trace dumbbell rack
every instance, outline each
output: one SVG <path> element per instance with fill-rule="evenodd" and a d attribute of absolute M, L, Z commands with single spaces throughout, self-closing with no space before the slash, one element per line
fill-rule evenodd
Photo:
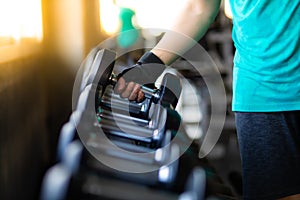
<path fill-rule="evenodd" d="M 158 89 L 153 90 L 153 94 L 149 96 L 141 103 L 131 102 L 115 94 L 112 86 L 108 83 L 111 75 L 115 56 L 113 52 L 106 50 L 97 50 L 91 56 L 94 64 L 85 67 L 78 97 L 76 109 L 72 114 L 69 122 L 65 124 L 61 131 L 58 147 L 58 157 L 59 161 L 56 165 L 49 169 L 44 178 L 41 195 L 42 199 L 158 199 L 193 199 L 197 200 L 206 199 L 211 194 L 207 192 L 207 182 L 206 170 L 214 173 L 212 168 L 203 160 L 198 159 L 198 147 L 194 148 L 193 144 L 187 136 L 184 129 L 180 126 L 181 120 L 179 115 L 174 109 L 174 101 L 168 102 L 168 99 L 174 99 L 177 95 L 162 92 L 168 83 L 176 83 L 174 75 L 167 74 L 162 81 L 163 85 Z M 159 101 L 154 102 L 152 96 L 159 96 Z M 221 196 L 231 196 L 230 192 L 225 192 Z M 220 180 L 214 179 L 216 183 L 221 184 Z"/>

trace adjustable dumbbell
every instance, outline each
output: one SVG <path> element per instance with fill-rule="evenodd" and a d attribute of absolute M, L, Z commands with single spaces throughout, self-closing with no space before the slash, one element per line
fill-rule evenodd
<path fill-rule="evenodd" d="M 175 108 L 181 91 L 180 80 L 174 75 L 168 73 L 164 75 L 161 85 L 159 89 L 153 89 L 145 86 L 141 86 L 141 90 L 145 93 L 145 98 L 143 102 L 138 103 L 129 101 L 125 99 L 120 98 L 118 95 L 113 92 L 113 87 L 117 82 L 117 77 L 113 74 L 111 75 L 108 81 L 112 87 L 107 87 L 103 95 L 99 97 L 99 105 L 109 108 L 114 108 L 114 110 L 129 111 L 131 115 L 146 119 L 149 115 L 149 111 L 152 103 L 156 104 L 160 104 L 166 107 L 170 107 Z"/>
<path fill-rule="evenodd" d="M 87 62 L 91 65 L 86 65 L 82 80 L 81 87 L 82 92 L 78 102 L 78 109 L 86 108 L 86 104 L 92 104 L 84 101 L 87 97 L 84 95 L 89 87 L 92 91 L 97 88 L 96 95 L 92 94 L 90 99 L 94 101 L 96 100 L 95 104 L 96 114 L 99 120 L 102 128 L 111 135 L 141 142 L 154 144 L 159 146 L 160 141 L 162 141 L 166 118 L 166 113 L 161 105 L 175 108 L 181 91 L 181 86 L 179 78 L 174 75 L 168 73 L 164 76 L 159 89 L 153 89 L 142 86 L 142 90 L 144 91 L 146 97 L 144 101 L 139 103 L 129 101 L 114 93 L 113 88 L 116 84 L 118 80 L 118 76 L 113 73 L 114 64 L 116 55 L 114 52 L 104 49 L 96 49 L 90 57 L 93 62 Z M 138 130 L 136 128 L 138 124 Z"/>
<path fill-rule="evenodd" d="M 82 91 L 87 85 L 92 84 L 98 85 L 100 90 L 98 98 L 99 104 L 103 100 L 106 104 L 103 105 L 108 106 L 106 97 L 110 98 L 113 91 L 110 89 L 110 92 L 106 93 L 107 96 L 102 96 L 108 85 L 112 89 L 116 84 L 118 80 L 118 76 L 113 73 L 114 63 L 115 63 L 116 53 L 106 49 L 97 50 L 89 57 L 93 58 L 93 62 L 87 62 L 91 65 L 86 65 L 83 74 L 82 83 L 81 81 L 80 91 Z M 181 84 L 179 79 L 177 76 L 170 74 L 166 74 L 159 89 L 154 89 L 143 86 L 140 87 L 145 94 L 146 98 L 144 102 L 139 104 L 130 102 L 129 106 L 131 109 L 132 113 L 136 113 L 141 107 L 145 110 L 149 109 L 149 106 L 152 102 L 157 103 L 159 102 L 164 105 L 170 105 L 175 108 L 181 91 Z M 128 109 L 128 103 L 123 101 L 120 97 L 118 104 L 119 103 L 121 107 L 123 103 Z"/>

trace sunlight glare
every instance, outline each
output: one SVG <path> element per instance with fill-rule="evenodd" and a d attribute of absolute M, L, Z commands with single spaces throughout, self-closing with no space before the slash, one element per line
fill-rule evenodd
<path fill-rule="evenodd" d="M 118 32 L 118 25 L 119 21 L 118 20 L 119 8 L 124 7 L 130 8 L 135 11 L 136 15 L 136 22 L 137 28 L 142 28 L 169 29 L 174 20 L 178 12 L 183 6 L 186 0 L 129 0 L 100 0 L 100 18 L 102 26 L 106 33 L 112 34 Z"/>
<path fill-rule="evenodd" d="M 11 37 L 18 42 L 22 38 L 34 38 L 41 41 L 43 36 L 41 1 L 42 0 L 25 0 L 27 1 L 21 0 L 0 0 L 0 37 Z"/>

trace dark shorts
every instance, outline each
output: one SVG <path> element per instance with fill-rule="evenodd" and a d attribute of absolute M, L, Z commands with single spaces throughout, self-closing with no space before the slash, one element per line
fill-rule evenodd
<path fill-rule="evenodd" d="M 259 113 L 235 112 L 237 130 L 243 169 L 243 199 L 248 200 L 262 200 L 275 199 L 291 195 L 300 193 L 300 111 L 293 111 L 289 112 Z"/>

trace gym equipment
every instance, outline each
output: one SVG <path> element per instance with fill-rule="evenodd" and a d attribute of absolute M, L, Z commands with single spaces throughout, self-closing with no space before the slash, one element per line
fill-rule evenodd
<path fill-rule="evenodd" d="M 77 130 L 81 139 L 84 140 L 88 137 L 87 132 L 92 132 L 91 129 L 95 129 L 94 132 L 104 131 L 103 132 L 110 137 L 121 138 L 142 143 L 149 146 L 160 146 L 164 137 L 166 117 L 167 112 L 161 105 L 152 103 L 150 108 L 146 111 L 148 115 L 145 117 L 139 118 L 136 116 L 131 116 L 123 112 L 126 110 L 124 105 L 119 103 L 120 102 L 110 104 L 114 106 L 114 112 L 111 111 L 111 107 L 99 106 L 95 106 L 95 96 L 97 92 L 98 87 L 94 85 L 88 85 L 80 95 L 78 102 L 77 109 L 82 112 L 81 119 L 77 125 Z M 121 107 L 123 109 L 117 109 Z"/>
<path fill-rule="evenodd" d="M 72 175 L 71 171 L 69 171 L 67 167 L 60 163 L 57 164 L 48 169 L 43 179 L 41 189 L 41 194 L 40 199 L 43 200 L 61 200 L 66 199 L 68 191 L 68 187 L 70 183 L 70 180 Z"/>
<path fill-rule="evenodd" d="M 89 72 L 85 72 L 86 75 L 82 82 L 85 86 L 80 95 L 79 98 L 76 109 L 80 111 L 90 112 L 89 116 L 95 116 L 94 112 L 96 109 L 96 115 L 98 119 L 101 129 L 112 137 L 114 136 L 125 139 L 132 140 L 151 146 L 158 147 L 161 143 L 163 139 L 167 117 L 167 113 L 165 107 L 175 108 L 179 97 L 181 91 L 180 80 L 175 75 L 167 74 L 163 77 L 162 83 L 159 89 L 150 89 L 144 87 L 144 91 L 147 91 L 145 100 L 142 103 L 132 102 L 122 98 L 113 92 L 113 85 L 117 82 L 112 79 L 116 79 L 116 77 L 112 72 L 113 65 L 111 63 L 111 59 L 116 55 L 112 52 L 107 50 L 100 50 L 96 55 L 92 67 L 85 69 Z M 85 117 L 82 123 L 84 124 L 93 119 Z M 174 88 L 175 93 L 170 88 Z M 101 72 L 104 76 L 100 76 Z"/>
<path fill-rule="evenodd" d="M 80 90 L 81 92 L 88 84 L 94 84 L 101 87 L 102 92 L 104 92 L 107 86 L 110 85 L 115 86 L 118 80 L 118 75 L 114 74 L 113 71 L 114 66 L 116 57 L 116 53 L 106 49 L 97 49 L 92 51 L 97 51 L 94 56 L 94 60 L 91 65 L 85 67 L 81 83 Z M 166 74 L 159 89 L 155 89 L 144 86 L 141 86 L 142 91 L 146 94 L 146 99 L 150 99 L 157 104 L 159 102 L 166 105 L 171 104 L 175 108 L 179 97 L 181 92 L 181 84 L 180 79 L 176 76 L 172 74 Z"/>
<path fill-rule="evenodd" d="M 43 181 L 41 200 L 61 200 L 66 199 L 79 200 L 83 199 L 88 200 L 100 200 L 107 199 L 130 200 L 134 199 L 157 200 L 203 200 L 203 190 L 205 187 L 205 172 L 199 168 L 195 168 L 191 173 L 191 175 L 188 180 L 189 183 L 188 187 L 178 194 L 170 191 L 159 188 L 148 187 L 144 185 L 118 179 L 110 178 L 105 176 L 101 176 L 89 171 L 84 171 L 79 174 L 73 174 L 64 166 L 60 164 L 57 164 L 48 170 Z M 199 179 L 197 181 L 191 180 L 195 178 Z M 218 197 L 216 200 L 220 200 Z"/>
<path fill-rule="evenodd" d="M 65 152 L 63 161 L 49 169 L 44 178 L 42 188 L 42 192 L 41 196 L 43 200 L 74 199 L 137 199 L 141 197 L 148 199 L 179 199 L 177 200 L 191 199 L 200 200 L 204 199 L 205 189 L 205 182 L 206 176 L 204 171 L 199 166 L 192 169 L 187 179 L 182 181 L 186 182 L 182 191 L 175 191 L 171 186 L 176 183 L 175 178 L 177 175 L 178 163 L 172 163 L 168 165 L 164 165 L 162 160 L 157 159 L 158 150 L 152 155 L 156 156 L 147 158 L 143 157 L 132 160 L 125 157 L 113 156 L 116 154 L 109 154 L 110 159 L 116 159 L 112 162 L 117 162 L 122 165 L 133 164 L 138 166 L 156 164 L 162 166 L 157 170 L 146 173 L 128 173 L 112 169 L 104 165 L 89 154 L 77 140 L 70 144 Z M 173 154 L 178 151 L 177 147 L 173 147 L 170 152 L 165 152 Z M 107 147 L 103 147 L 102 144 L 98 144 L 104 150 L 108 151 Z M 166 156 L 164 159 L 168 159 Z"/>
<path fill-rule="evenodd" d="M 62 161 L 72 173 L 76 174 L 81 170 L 88 170 L 104 176 L 108 176 L 112 178 L 116 178 L 142 184 L 144 185 L 155 186 L 160 185 L 171 186 L 175 179 L 178 167 L 178 162 L 176 159 L 179 155 L 179 146 L 173 145 L 166 149 L 158 149 L 147 154 L 132 154 L 128 152 L 125 152 L 120 149 L 113 148 L 108 144 L 102 141 L 93 141 L 89 144 L 89 151 L 93 151 L 98 155 L 92 156 L 87 150 L 80 146 L 79 141 L 73 141 L 67 148 L 66 152 Z M 115 166 L 119 167 L 119 169 L 111 168 L 114 166 L 108 166 L 104 163 L 98 161 L 98 159 L 101 155 L 101 160 L 107 160 Z M 125 170 L 129 168 L 137 173 L 126 172 Z M 121 167 L 125 171 L 120 171 Z M 174 163 L 170 161 L 175 160 Z"/>
<path fill-rule="evenodd" d="M 62 128 L 59 139 L 58 148 L 58 163 L 48 170 L 43 181 L 41 196 L 41 200 L 86 199 L 153 199 L 204 200 L 209 194 L 211 178 L 206 176 L 206 170 L 213 171 L 211 167 L 198 158 L 199 147 L 188 138 L 181 124 L 181 117 L 175 110 L 181 90 L 180 79 L 172 74 L 165 74 L 158 88 L 149 88 L 142 86 L 146 98 L 141 102 L 128 101 L 115 94 L 113 88 L 118 78 L 113 72 L 115 61 L 115 52 L 103 49 L 95 48 L 86 63 L 80 83 L 79 93 L 75 108 L 69 120 Z M 217 190 L 214 194 L 218 194 Z"/>
<path fill-rule="evenodd" d="M 81 112 L 77 110 L 72 113 L 69 121 L 63 125 L 63 126 L 60 132 L 58 141 L 57 160 L 59 161 L 61 160 L 67 146 L 77 137 L 76 126 L 80 120 L 81 116 Z"/>

